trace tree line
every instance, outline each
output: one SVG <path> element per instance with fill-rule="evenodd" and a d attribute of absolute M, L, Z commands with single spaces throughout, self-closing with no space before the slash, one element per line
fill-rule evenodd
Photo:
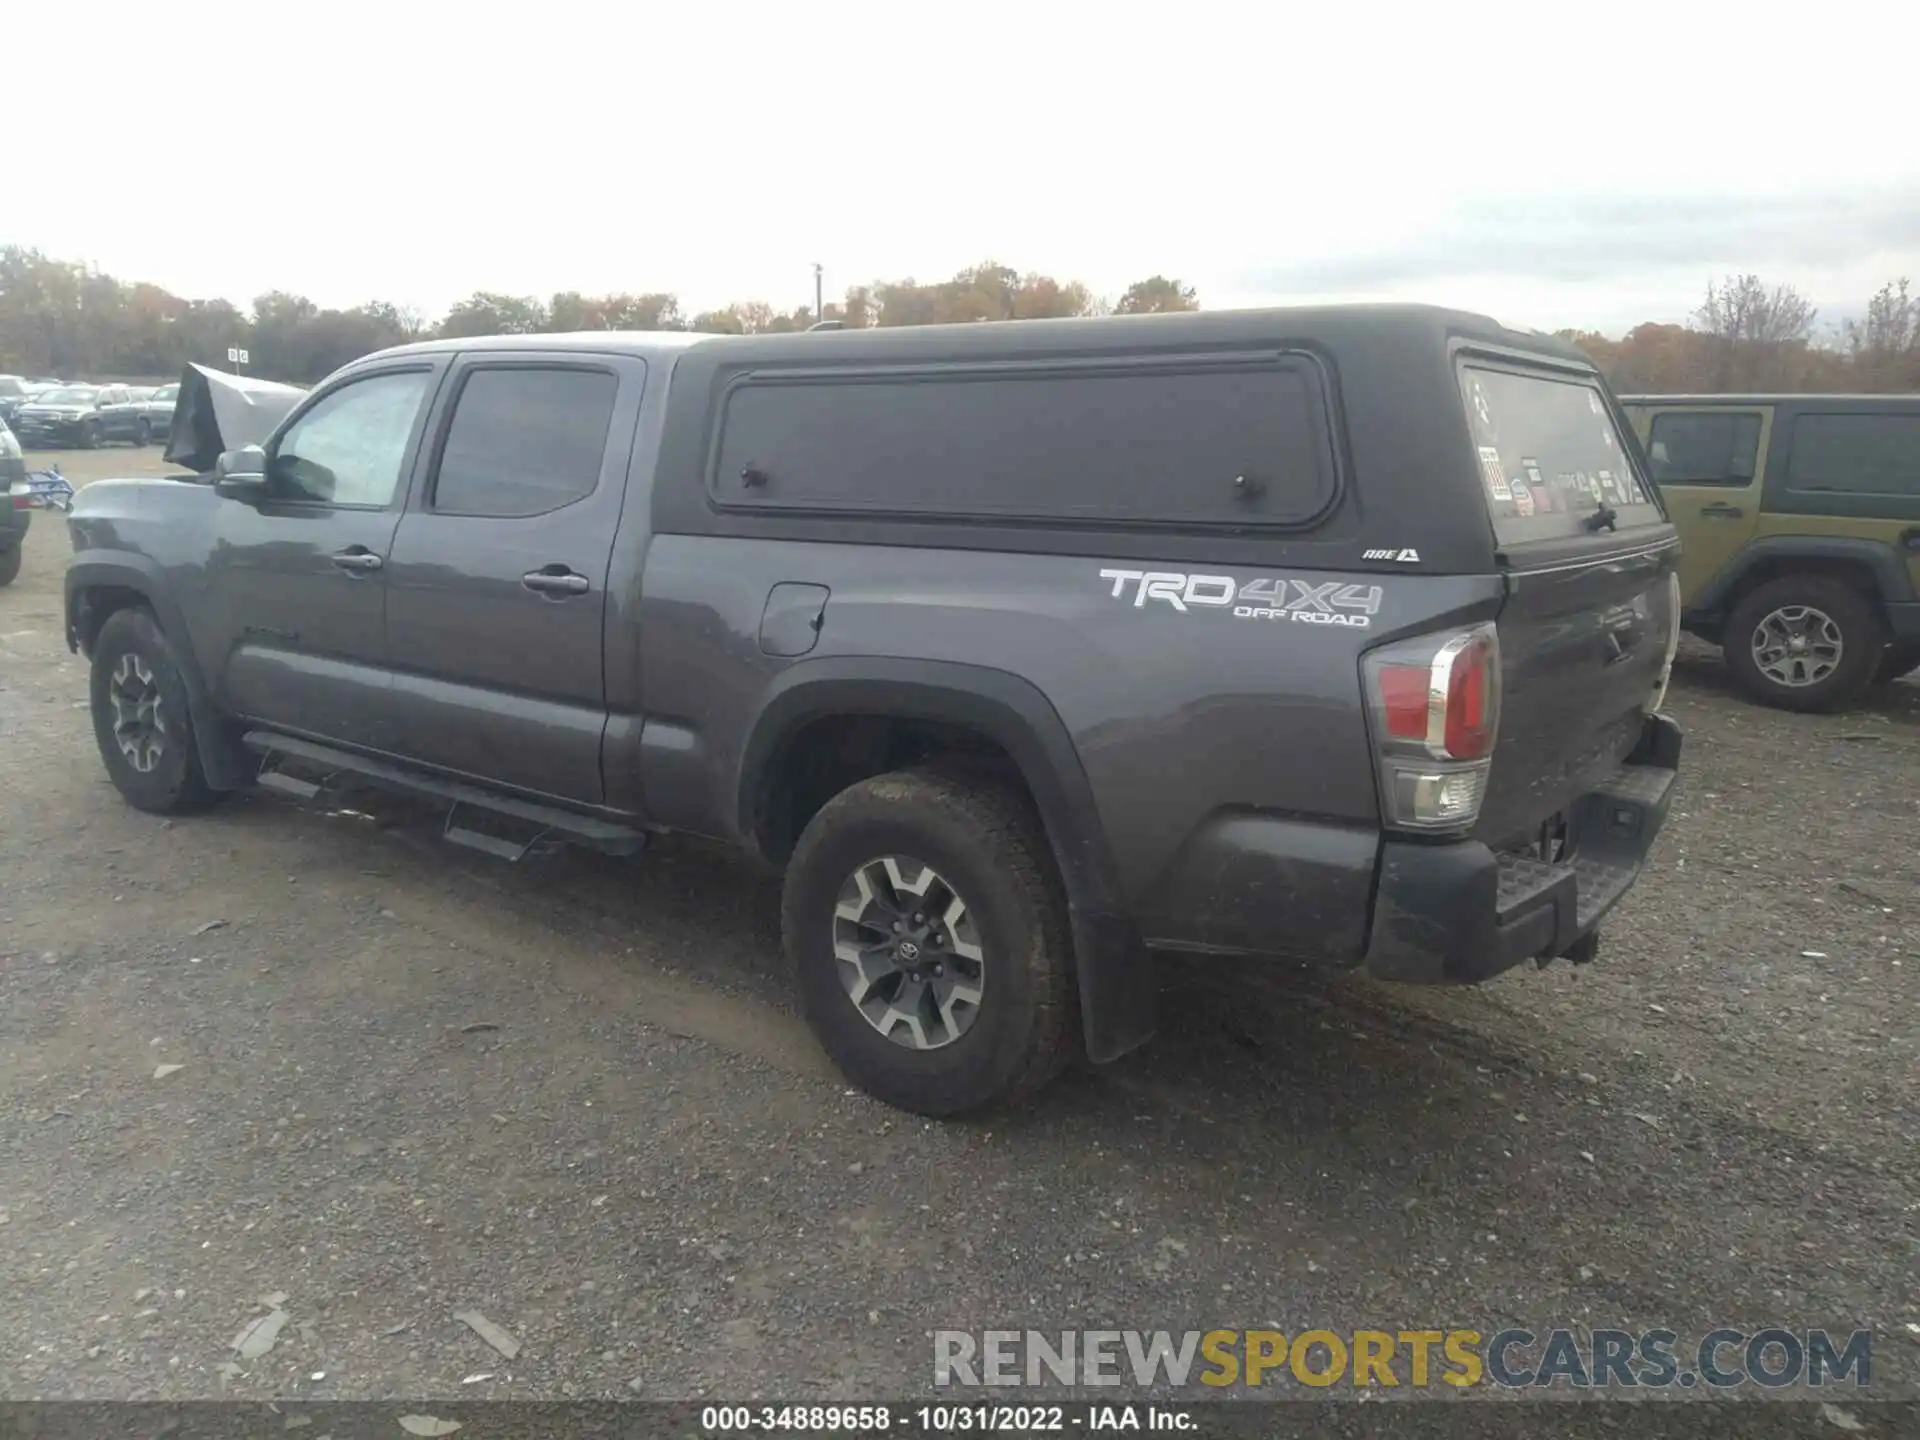
<path fill-rule="evenodd" d="M 1619 393 L 1857 392 L 1878 393 L 1920 392 L 1920 301 L 1904 278 L 1885 284 L 1868 302 L 1862 316 L 1822 329 L 1816 308 L 1792 286 L 1767 284 L 1757 275 L 1744 273 L 1711 285 L 1687 324 L 1643 323 L 1617 339 L 1591 332 L 1561 331 L 1593 359 Z"/>
<path fill-rule="evenodd" d="M 346 309 L 323 308 L 305 296 L 277 290 L 257 297 L 246 312 L 225 300 L 187 300 L 149 283 L 129 282 L 19 246 L 0 248 L 0 372 L 73 378 L 155 379 L 175 376 L 188 361 L 223 366 L 230 346 L 248 350 L 248 374 L 307 385 L 365 353 L 422 338 L 608 330 L 687 330 L 741 334 L 804 331 L 822 317 L 852 327 L 1176 311 L 1199 308 L 1193 286 L 1158 274 L 1133 283 L 1113 302 L 1097 296 L 1085 285 L 986 261 L 936 283 L 904 279 L 851 287 L 818 318 L 806 304 L 784 310 L 758 300 L 688 315 L 671 292 L 591 296 L 568 290 L 546 299 L 476 291 L 435 323 L 401 305 L 378 300 Z"/>
<path fill-rule="evenodd" d="M 80 378 L 172 378 L 189 360 L 222 366 L 229 346 L 248 349 L 250 374 L 307 384 L 365 353 L 416 339 L 605 329 L 769 333 L 804 330 L 822 318 L 861 327 L 1196 310 L 1195 287 L 1160 274 L 1135 282 L 1111 302 L 1080 283 L 984 261 L 942 281 L 893 280 L 850 287 L 818 317 L 807 304 L 784 309 L 760 300 L 689 314 L 671 292 L 589 295 L 569 290 L 544 298 L 477 291 L 435 322 L 401 305 L 377 300 L 347 309 L 323 308 L 305 296 L 276 290 L 256 298 L 245 312 L 226 300 L 187 300 L 151 283 L 129 282 L 19 246 L 0 248 L 0 372 Z M 1622 393 L 1777 391 L 1920 391 L 1920 302 L 1905 279 L 1890 282 L 1868 301 L 1861 317 L 1822 328 L 1816 308 L 1796 290 L 1746 273 L 1713 283 L 1686 324 L 1647 322 L 1616 338 L 1589 331 L 1560 331 L 1588 353 Z"/>

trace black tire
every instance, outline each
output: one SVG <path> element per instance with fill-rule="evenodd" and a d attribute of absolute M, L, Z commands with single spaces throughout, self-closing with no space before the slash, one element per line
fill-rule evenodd
<path fill-rule="evenodd" d="M 4 551 L 0 551 L 0 588 L 9 585 L 16 579 L 21 570 L 24 545 L 19 543 Z"/>
<path fill-rule="evenodd" d="M 1887 647 L 1883 654 L 1874 678 L 1874 684 L 1888 684 L 1908 674 L 1920 666 L 1920 644 L 1912 642 L 1894 642 Z"/>
<path fill-rule="evenodd" d="M 1732 678 L 1750 698 L 1769 707 L 1801 712 L 1834 710 L 1854 700 L 1873 680 L 1885 642 L 1885 628 L 1873 599 L 1846 583 L 1823 575 L 1788 575 L 1756 587 L 1735 604 L 1724 629 L 1723 652 Z M 1776 611 L 1809 607 L 1828 618 L 1841 638 L 1838 662 L 1824 677 L 1796 686 L 1777 680 L 1760 668 L 1753 653 L 1754 636 L 1761 624 Z"/>
<path fill-rule="evenodd" d="M 842 791 L 817 812 L 800 837 L 785 876 L 782 910 L 784 944 L 795 973 L 802 1009 L 821 1045 L 852 1082 L 888 1104 L 925 1116 L 944 1117 L 1029 1095 L 1057 1075 L 1074 1053 L 1075 1010 L 1068 920 L 1043 831 L 1023 799 L 989 781 L 925 771 L 901 771 L 874 777 Z M 914 1049 L 883 1034 L 853 1003 L 835 955 L 836 905 L 858 870 L 887 856 L 909 857 L 931 867 L 965 901 L 981 951 L 980 1001 L 969 1026 L 938 1048 Z"/>
<path fill-rule="evenodd" d="M 149 420 L 142 418 L 137 424 L 134 442 L 139 447 L 147 447 L 153 443 L 152 425 Z"/>
<path fill-rule="evenodd" d="M 207 784 L 195 741 L 186 690 L 169 640 L 148 611 L 130 607 L 110 615 L 93 646 L 90 691 L 91 707 L 97 743 L 109 776 L 127 803 L 144 812 L 166 815 L 189 813 L 215 804 L 223 794 Z M 124 660 L 149 673 L 158 696 L 157 714 L 165 731 L 151 742 L 150 767 L 142 771 L 122 749 L 116 730 L 116 712 L 111 694 Z"/>
<path fill-rule="evenodd" d="M 89 422 L 82 427 L 79 439 L 79 448 L 91 450 L 98 448 L 102 443 L 102 437 L 100 428 L 97 422 Z"/>

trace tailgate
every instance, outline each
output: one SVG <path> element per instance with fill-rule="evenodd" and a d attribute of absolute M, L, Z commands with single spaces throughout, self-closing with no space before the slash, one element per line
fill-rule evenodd
<path fill-rule="evenodd" d="M 1483 490 L 1509 589 L 1497 621 L 1502 671 L 1499 733 L 1475 836 L 1493 845 L 1540 838 L 1541 827 L 1614 772 L 1635 744 L 1667 674 L 1677 630 L 1677 540 L 1596 376 L 1473 357 L 1462 362 L 1462 387 L 1479 459 Z"/>
<path fill-rule="evenodd" d="M 1669 665 L 1677 602 L 1673 582 L 1679 547 L 1670 538 L 1655 547 L 1560 567 L 1522 571 L 1509 575 L 1509 596 L 1498 618 L 1502 676 L 1500 727 L 1476 835 L 1491 844 L 1536 836 L 1541 825 L 1612 774 L 1637 741 Z"/>

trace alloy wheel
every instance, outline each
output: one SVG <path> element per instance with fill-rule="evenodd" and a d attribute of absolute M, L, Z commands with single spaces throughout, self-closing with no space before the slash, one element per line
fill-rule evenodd
<path fill-rule="evenodd" d="M 121 655 L 110 682 L 109 698 L 114 714 L 114 736 L 120 750 L 134 770 L 143 774 L 153 772 L 165 750 L 166 724 L 162 698 L 155 675 L 142 656 L 129 652 Z"/>
<path fill-rule="evenodd" d="M 1811 605 L 1783 605 L 1769 612 L 1756 626 L 1749 640 L 1752 657 L 1758 670 L 1776 684 L 1797 689 L 1817 684 L 1834 674 L 1846 652 L 1841 627 L 1825 612 Z"/>
<path fill-rule="evenodd" d="M 849 876 L 838 897 L 833 920 L 834 951 L 848 999 L 873 1028 L 896 1044 L 915 1050 L 939 1049 L 962 1037 L 977 1019 L 984 989 L 984 955 L 973 915 L 958 891 L 929 865 L 907 856 L 885 856 L 864 863 Z"/>

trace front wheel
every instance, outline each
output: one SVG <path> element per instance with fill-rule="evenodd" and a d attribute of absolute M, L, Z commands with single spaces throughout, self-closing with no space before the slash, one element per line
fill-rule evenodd
<path fill-rule="evenodd" d="M 102 433 L 98 422 L 89 422 L 82 428 L 79 439 L 79 448 L 91 450 L 99 447 L 102 443 Z"/>
<path fill-rule="evenodd" d="M 195 741 L 185 686 L 167 637 L 147 610 L 124 608 L 110 615 L 93 646 L 90 695 L 96 741 L 110 778 L 128 804 L 146 812 L 171 815 L 203 809 L 221 797 L 205 780 Z"/>
<path fill-rule="evenodd" d="M 795 971 L 802 1008 L 817 1038 L 843 1072 L 866 1091 L 894 1106 L 927 1116 L 948 1116 L 1030 1094 L 1058 1073 L 1073 1049 L 1072 977 L 1066 911 L 1040 824 L 1018 795 L 994 784 L 923 771 L 901 771 L 861 781 L 830 800 L 805 827 L 786 872 L 782 910 L 784 944 Z"/>
<path fill-rule="evenodd" d="M 1741 598 L 1728 617 L 1722 647 L 1733 678 L 1750 697 L 1771 707 L 1804 712 L 1831 710 L 1850 702 L 1870 684 L 1880 662 L 1886 634 L 1878 612 L 1869 596 L 1839 580 L 1820 575 L 1786 576 L 1763 584 Z"/>
<path fill-rule="evenodd" d="M 153 438 L 151 421 L 143 418 L 137 424 L 134 443 L 138 446 L 144 448 L 152 443 Z"/>

